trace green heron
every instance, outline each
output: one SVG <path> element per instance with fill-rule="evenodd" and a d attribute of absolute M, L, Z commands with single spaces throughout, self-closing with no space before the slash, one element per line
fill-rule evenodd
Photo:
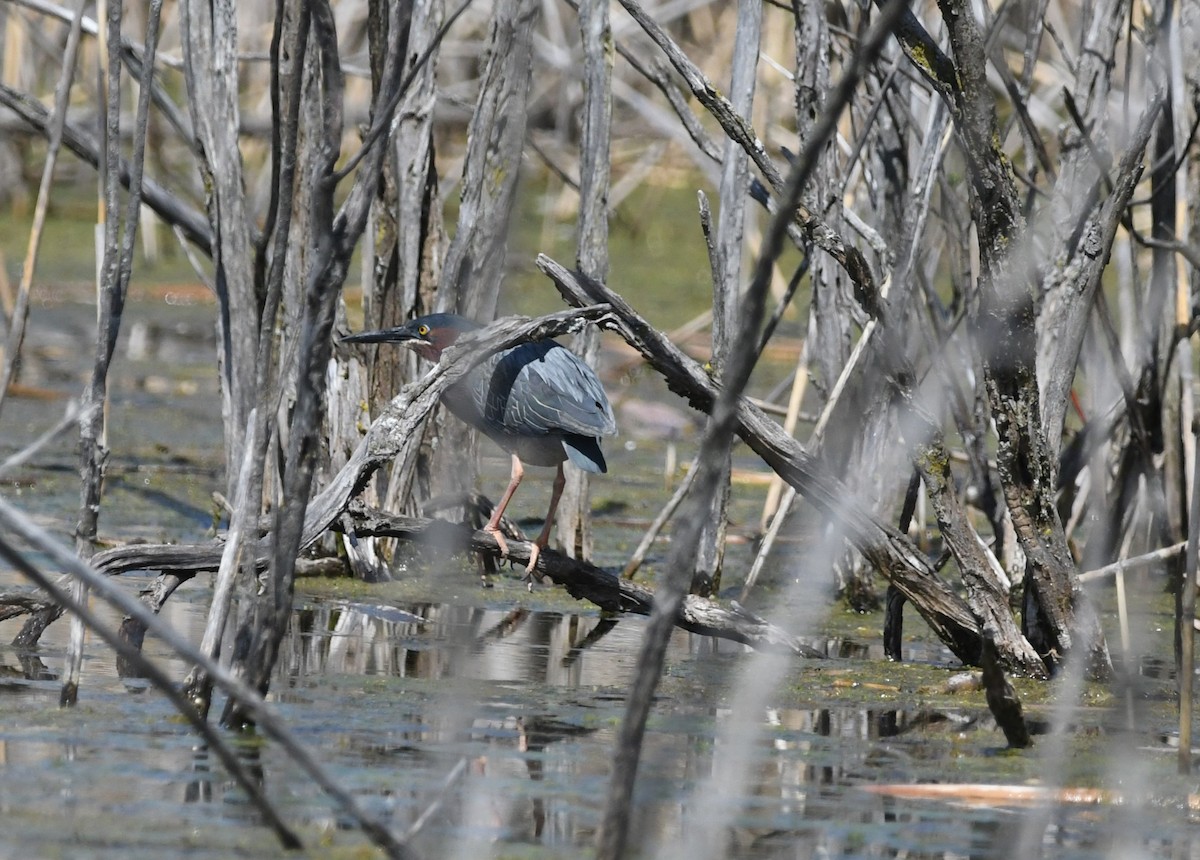
<path fill-rule="evenodd" d="M 563 464 L 568 459 L 582 470 L 598 474 L 608 471 L 598 438 L 616 434 L 614 415 L 602 385 L 591 368 L 570 351 L 551 340 L 523 344 L 494 353 L 445 391 L 441 400 L 457 418 L 478 429 L 512 455 L 511 480 L 483 530 L 494 536 L 504 557 L 509 552 L 498 523 L 524 475 L 523 463 L 557 467 L 549 509 L 540 535 L 534 543 L 527 569 L 533 572 L 540 552 L 547 544 L 564 483 Z M 354 343 L 397 343 L 409 346 L 420 356 L 435 363 L 460 334 L 480 328 L 476 322 L 454 314 L 438 313 L 417 318 L 401 326 L 347 336 L 341 340 Z"/>

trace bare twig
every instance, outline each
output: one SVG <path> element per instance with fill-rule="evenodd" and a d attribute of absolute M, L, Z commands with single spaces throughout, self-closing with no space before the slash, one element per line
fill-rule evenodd
<path fill-rule="evenodd" d="M 396 108 L 426 63 L 430 61 L 449 29 L 467 9 L 473 0 L 465 0 L 444 21 L 431 41 L 412 65 L 407 73 L 397 86 L 385 93 L 387 101 L 372 113 L 373 123 L 358 152 L 348 160 L 342 168 L 333 174 L 333 181 L 337 183 L 348 176 L 354 171 L 383 135 L 394 128 Z"/>
<path fill-rule="evenodd" d="M 1138 556 L 1121 560 L 1080 574 L 1079 579 L 1081 583 L 1098 581 L 1122 572 L 1128 572 L 1152 565 L 1165 563 L 1179 557 L 1186 549 L 1188 543 L 1182 542 L 1170 546 L 1161 548 Z"/>
<path fill-rule="evenodd" d="M 664 53 L 687 83 L 693 94 L 718 122 L 730 140 L 734 141 L 748 154 L 776 194 L 784 194 L 783 177 L 778 167 L 768 156 L 760 139 L 748 121 L 739 115 L 732 105 L 636 0 L 621 0 L 622 5 Z M 802 232 L 816 245 L 831 254 L 845 269 L 852 281 L 870 290 L 871 273 L 863 256 L 816 215 L 798 203 L 793 212 L 789 212 L 789 225 L 794 217 Z"/>
<path fill-rule="evenodd" d="M 212 232 L 203 216 L 162 185 L 146 177 L 143 181 L 144 200 L 166 223 L 178 226 L 190 240 L 205 254 L 212 254 Z M 53 117 L 40 102 L 0 83 L 0 103 L 14 112 L 33 128 L 46 135 L 52 130 Z M 66 122 L 63 128 L 63 143 L 86 163 L 98 168 L 102 158 L 102 150 L 95 138 L 78 125 Z M 128 161 L 121 159 L 119 169 L 120 180 L 127 188 L 130 180 L 131 170 Z"/>

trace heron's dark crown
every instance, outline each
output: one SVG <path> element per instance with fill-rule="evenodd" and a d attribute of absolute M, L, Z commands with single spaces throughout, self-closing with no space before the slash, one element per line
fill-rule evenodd
<path fill-rule="evenodd" d="M 478 323 L 460 315 L 451 313 L 434 313 L 415 318 L 408 322 L 405 327 L 416 331 L 423 325 L 434 331 L 449 331 L 455 333 L 455 337 L 463 332 L 475 330 L 481 327 Z"/>

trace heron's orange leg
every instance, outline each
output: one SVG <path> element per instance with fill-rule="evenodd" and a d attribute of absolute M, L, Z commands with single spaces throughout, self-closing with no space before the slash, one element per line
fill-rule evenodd
<path fill-rule="evenodd" d="M 565 484 L 565 477 L 562 463 L 559 463 L 553 486 L 551 499 L 545 522 L 542 531 L 533 545 L 527 567 L 527 578 L 532 575 L 536 575 L 535 568 L 541 549 L 548 545 L 550 533 L 552 529 L 557 509 Z"/>
<path fill-rule="evenodd" d="M 491 517 L 482 530 L 492 536 L 498 544 L 502 558 L 506 558 L 508 554 L 508 548 L 507 543 L 498 526 L 505 510 L 521 481 L 524 473 L 523 465 L 517 455 L 513 452 L 510 482 L 499 503 L 494 509 Z"/>

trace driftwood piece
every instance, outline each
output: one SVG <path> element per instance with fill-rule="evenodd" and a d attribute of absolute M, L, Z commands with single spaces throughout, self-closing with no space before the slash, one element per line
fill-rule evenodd
<path fill-rule="evenodd" d="M 654 607 L 654 590 L 644 585 L 628 580 L 585 561 L 574 559 L 546 547 L 539 556 L 536 572 L 562 586 L 575 598 L 588 601 L 607 611 L 650 615 Z M 726 607 L 714 601 L 691 595 L 684 600 L 676 625 L 688 631 L 747 644 L 757 649 L 816 656 L 817 652 L 805 646 L 795 637 L 736 604 Z M 347 517 L 338 521 L 334 528 L 345 529 L 348 520 L 357 536 L 392 537 L 407 541 L 432 541 L 443 546 L 500 556 L 499 548 L 493 537 L 482 531 L 434 520 L 395 516 L 353 502 L 347 509 Z M 532 543 L 509 538 L 507 559 L 523 564 L 528 561 Z"/>
<path fill-rule="evenodd" d="M 28 613 L 38 613 L 55 609 L 55 605 L 42 593 L 22 590 L 0 592 L 0 622 Z"/>

